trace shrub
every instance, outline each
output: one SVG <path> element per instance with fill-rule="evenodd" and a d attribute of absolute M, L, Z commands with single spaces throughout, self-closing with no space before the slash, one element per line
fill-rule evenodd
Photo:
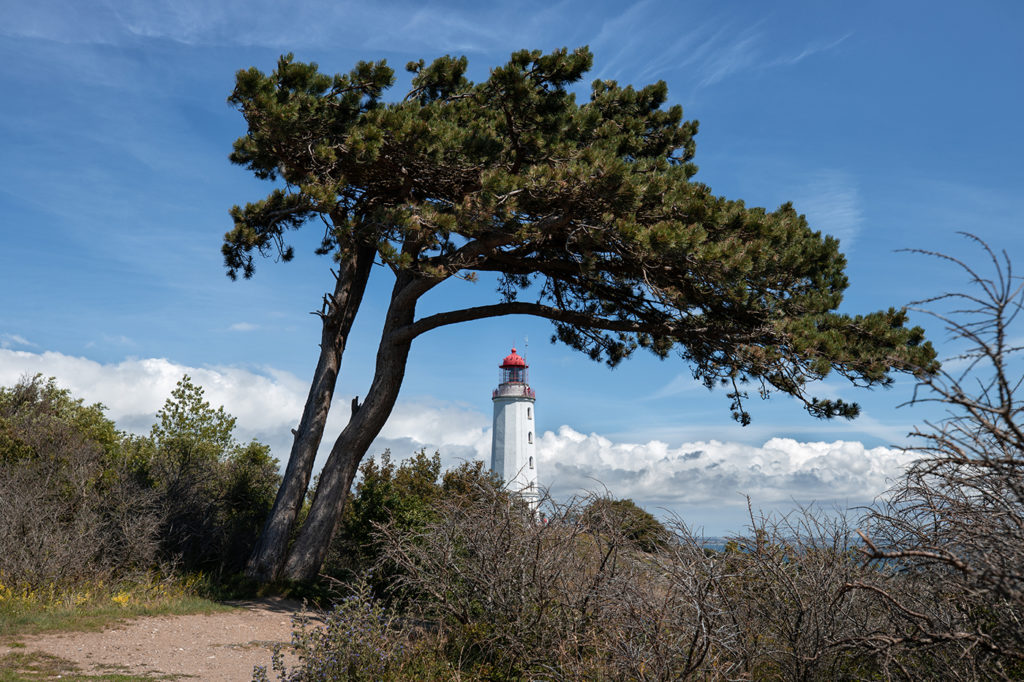
<path fill-rule="evenodd" d="M 128 476 L 118 456 L 121 435 L 103 413 L 103 405 L 86 406 L 51 379 L 47 381 L 38 376 L 23 379 L 12 388 L 0 388 L 0 576 L 24 586 L 67 585 L 112 574 L 149 569 L 157 555 L 159 520 L 154 496 Z"/>
<path fill-rule="evenodd" d="M 213 410 L 187 376 L 182 379 L 160 413 L 149 438 L 119 433 L 100 404 L 86 405 L 50 379 L 25 378 L 12 388 L 0 388 L 0 576 L 22 586 L 56 585 L 62 589 L 80 583 L 144 573 L 165 562 L 179 563 L 185 569 L 230 572 L 240 569 L 273 502 L 280 478 L 268 447 L 255 441 L 241 446 L 232 439 L 234 420 L 221 409 Z"/>
<path fill-rule="evenodd" d="M 638 550 L 616 524 L 608 523 L 606 532 L 595 534 L 583 520 L 585 507 L 593 509 L 590 518 L 611 506 L 578 499 L 562 506 L 546 500 L 541 515 L 501 491 L 482 483 L 470 495 L 441 500 L 437 519 L 414 531 L 387 524 L 380 529 L 387 559 L 403 569 L 395 587 L 417 596 L 410 613 L 438 624 L 448 660 L 464 674 L 482 675 L 490 679 L 557 679 L 562 678 L 669 679 L 703 669 L 713 623 L 705 617 L 707 592 L 701 579 L 715 566 L 695 541 L 674 543 L 672 554 L 654 558 Z"/>
<path fill-rule="evenodd" d="M 594 532 L 607 532 L 614 530 L 642 551 L 649 552 L 665 547 L 669 540 L 670 535 L 666 528 L 651 514 L 638 506 L 630 499 L 611 499 L 599 496 L 583 511 L 583 522 Z"/>
<path fill-rule="evenodd" d="M 323 573 L 341 578 L 349 578 L 366 574 L 372 566 L 377 569 L 371 581 L 379 593 L 381 587 L 389 582 L 393 568 L 380 565 L 381 547 L 375 531 L 380 524 L 389 523 L 405 528 L 418 528 L 433 517 L 435 504 L 443 491 L 439 481 L 441 466 L 439 453 L 429 456 L 421 451 L 395 465 L 388 449 L 377 459 L 370 457 L 359 468 L 360 477 L 353 495 L 348 500 Z"/>
<path fill-rule="evenodd" d="M 274 673 L 280 682 L 332 682 L 339 680 L 384 682 L 389 681 L 451 679 L 448 667 L 440 660 L 430 654 L 429 649 L 412 639 L 410 630 L 402 625 L 399 618 L 371 594 L 372 590 L 366 581 L 356 581 L 351 593 L 336 604 L 317 624 L 306 615 L 295 617 L 291 647 L 299 663 L 290 668 L 286 665 L 280 647 L 275 650 L 270 671 L 260 666 L 254 670 L 253 681 L 270 682 L 268 672 Z"/>
<path fill-rule="evenodd" d="M 966 235 L 980 245 L 992 267 L 986 274 L 957 258 L 930 252 L 920 252 L 946 260 L 967 275 L 972 286 L 968 291 L 943 294 L 916 304 L 944 324 L 956 347 L 955 354 L 938 374 L 923 376 L 913 402 L 940 402 L 949 416 L 937 423 L 928 423 L 914 431 L 918 444 L 908 450 L 921 455 L 866 520 L 866 556 L 893 568 L 886 583 L 858 587 L 874 594 L 891 615 L 894 627 L 864 642 L 890 659 L 923 661 L 927 672 L 937 669 L 964 679 L 993 679 L 1024 676 L 1024 406 L 1020 404 L 1021 358 L 1020 332 L 1016 327 L 1024 302 L 1024 281 L 1014 275 L 1008 255 L 996 253 L 980 239 Z"/>

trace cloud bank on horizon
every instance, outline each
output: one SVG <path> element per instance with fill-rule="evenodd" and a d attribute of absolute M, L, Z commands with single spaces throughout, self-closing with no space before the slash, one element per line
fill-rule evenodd
<path fill-rule="evenodd" d="M 555 499 L 564 500 L 574 495 L 605 491 L 617 498 L 629 497 L 654 512 L 675 514 L 713 534 L 735 531 L 742 525 L 748 496 L 755 508 L 783 513 L 798 505 L 822 505 L 843 509 L 872 502 L 914 457 L 898 449 L 865 446 L 857 441 L 802 442 L 789 438 L 771 438 L 759 446 L 714 440 L 670 444 L 662 441 L 618 442 L 596 433 L 584 434 L 565 424 L 543 433 L 538 440 L 539 468 Z M 278 459 L 286 459 L 291 440 L 290 431 L 302 409 L 308 385 L 291 373 L 266 368 L 257 370 L 234 367 L 190 367 L 159 358 L 135 358 L 108 364 L 50 351 L 38 352 L 0 348 L 0 385 L 7 386 L 36 373 L 57 378 L 59 384 L 90 403 L 99 401 L 122 430 L 146 434 L 177 381 L 186 373 L 205 389 L 208 402 L 222 406 L 236 418 L 239 440 L 256 438 L 270 445 Z M 440 452 L 446 468 L 464 460 L 490 460 L 490 417 L 478 405 L 402 399 L 369 453 L 376 454 L 387 448 L 400 460 L 423 448 Z M 344 422 L 349 396 L 338 396 L 327 433 L 338 433 Z M 318 469 L 331 445 L 326 438 L 318 460 Z M 543 424 L 543 404 L 537 415 Z"/>

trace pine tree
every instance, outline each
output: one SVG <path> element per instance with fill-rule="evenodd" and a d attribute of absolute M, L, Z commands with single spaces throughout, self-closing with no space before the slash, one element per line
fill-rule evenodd
<path fill-rule="evenodd" d="M 734 417 L 744 425 L 751 419 L 744 405 L 749 381 L 763 397 L 778 391 L 797 398 L 815 417 L 857 416 L 857 405 L 810 396 L 807 385 L 834 372 L 861 386 L 889 385 L 893 372 L 933 372 L 934 351 L 898 308 L 853 317 L 835 312 L 847 283 L 837 240 L 814 231 L 789 203 L 772 212 L 713 195 L 708 187 L 693 180 L 696 122 L 684 120 L 681 106 L 668 106 L 664 82 L 637 88 L 596 80 L 588 102 L 579 105 L 570 89 L 592 65 L 590 51 L 580 50 L 519 51 L 480 84 L 466 79 L 467 59 L 450 57 L 408 63 L 413 86 L 400 102 L 383 102 L 383 92 L 394 83 L 394 72 L 383 62 L 361 62 L 347 74 L 330 76 L 286 54 L 269 76 L 254 68 L 240 71 L 229 101 L 246 117 L 248 133 L 236 141 L 230 160 L 279 185 L 264 200 L 231 209 L 235 227 L 225 235 L 223 251 L 229 276 L 252 277 L 258 255 L 294 256 L 287 233 L 311 224 L 323 227 L 319 253 L 332 255 L 336 266 L 334 290 L 323 298 L 321 352 L 280 492 L 248 571 L 260 579 L 313 577 L 320 566 L 360 460 L 388 417 L 400 388 L 412 340 L 440 326 L 500 315 L 527 314 L 551 319 L 555 340 L 614 366 L 640 347 L 663 357 L 678 353 L 705 386 L 725 386 Z M 366 396 L 334 443 L 307 519 L 290 553 L 286 545 L 306 490 L 349 335 L 375 259 L 389 268 L 395 280 L 380 339 L 375 376 Z M 471 281 L 487 272 L 499 275 L 498 296 L 493 304 L 416 317 L 418 299 L 453 276 Z"/>

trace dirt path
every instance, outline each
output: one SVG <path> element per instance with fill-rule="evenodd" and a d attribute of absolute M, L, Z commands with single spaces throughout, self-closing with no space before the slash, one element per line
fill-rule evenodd
<path fill-rule="evenodd" d="M 270 666 L 272 650 L 275 643 L 287 644 L 291 636 L 291 617 L 302 608 L 297 602 L 277 599 L 264 599 L 231 604 L 241 607 L 233 611 L 199 615 L 144 617 L 121 623 L 101 632 L 78 632 L 24 636 L 17 639 L 26 646 L 19 651 L 40 651 L 73 661 L 86 673 L 119 671 L 128 673 L 178 677 L 214 682 L 238 682 L 250 680 L 255 665 Z M 0 645 L 0 655 L 12 650 Z"/>

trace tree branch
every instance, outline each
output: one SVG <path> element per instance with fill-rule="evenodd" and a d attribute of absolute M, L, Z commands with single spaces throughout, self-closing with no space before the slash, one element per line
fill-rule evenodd
<path fill-rule="evenodd" d="M 517 302 L 507 302 L 444 312 L 428 316 L 397 330 L 392 336 L 392 343 L 407 342 L 426 332 L 439 327 L 468 321 L 515 314 L 531 315 L 565 323 L 612 331 L 627 332 L 651 331 L 650 326 L 635 321 L 600 318 L 588 314 L 556 308 L 537 303 Z"/>

